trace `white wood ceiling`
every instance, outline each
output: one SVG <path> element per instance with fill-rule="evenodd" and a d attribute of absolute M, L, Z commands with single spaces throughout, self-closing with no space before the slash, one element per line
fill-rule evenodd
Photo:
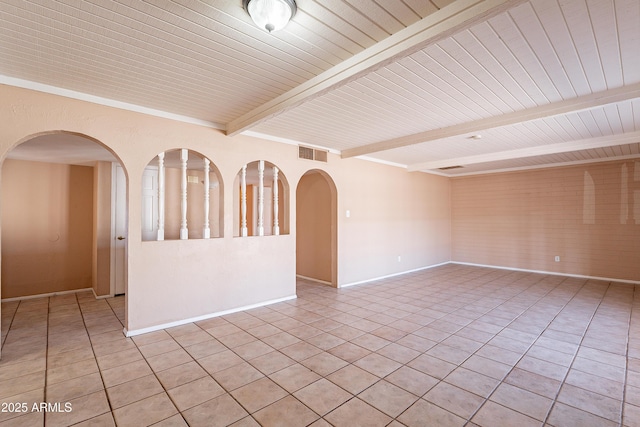
<path fill-rule="evenodd" d="M 117 102 L 128 108 L 145 108 L 226 130 L 230 137 L 241 132 L 329 148 L 345 157 L 360 156 L 405 166 L 412 171 L 431 171 L 451 176 L 490 171 L 639 156 L 640 128 L 640 0 L 298 0 L 298 13 L 285 29 L 270 35 L 255 27 L 242 7 L 242 0 L 180 0 L 168 1 L 114 0 L 1 0 L 0 5 L 0 82 L 45 90 L 63 89 L 80 98 L 87 95 Z M 464 168 L 440 170 L 458 164 Z M 468 138 L 479 133 L 482 139 Z"/>

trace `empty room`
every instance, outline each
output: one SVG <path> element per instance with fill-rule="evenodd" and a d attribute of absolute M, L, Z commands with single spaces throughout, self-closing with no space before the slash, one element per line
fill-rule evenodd
<path fill-rule="evenodd" d="M 3 0 L 0 4 L 0 427 L 11 426 L 555 426 L 640 426 L 640 25 L 640 3 L 636 0 L 192 0 L 153 1 L 93 0 Z"/>

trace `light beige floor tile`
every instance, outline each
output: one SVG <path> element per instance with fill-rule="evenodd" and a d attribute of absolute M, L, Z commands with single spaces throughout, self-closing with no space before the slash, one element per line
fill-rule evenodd
<path fill-rule="evenodd" d="M 114 417 L 118 427 L 137 427 L 150 425 L 168 418 L 174 415 L 178 412 L 166 393 L 161 393 L 133 403 L 113 411 Z"/>
<path fill-rule="evenodd" d="M 429 355 L 423 354 L 407 364 L 410 367 L 438 379 L 443 379 L 453 371 L 456 367 L 456 365 L 434 357 Z"/>
<path fill-rule="evenodd" d="M 264 377 L 264 374 L 259 371 L 250 364 L 246 362 L 243 362 L 224 370 L 216 372 L 213 376 L 216 381 L 227 391 L 231 391 Z"/>
<path fill-rule="evenodd" d="M 208 376 L 201 378 L 169 390 L 168 393 L 172 400 L 180 411 L 184 411 L 188 409 L 225 393 L 224 389 L 212 378 Z"/>
<path fill-rule="evenodd" d="M 91 419 L 103 414 L 108 413 L 110 409 L 105 391 L 101 391 L 83 396 L 62 404 L 70 403 L 70 412 L 49 412 L 45 413 L 46 425 L 48 427 L 67 426 Z"/>
<path fill-rule="evenodd" d="M 169 328 L 164 330 L 173 337 L 183 336 L 202 331 L 200 327 L 193 323 L 189 323 Z"/>
<path fill-rule="evenodd" d="M 69 352 L 59 353 L 54 355 L 49 353 L 47 356 L 47 369 L 51 369 L 67 365 L 74 364 L 80 361 L 94 358 L 94 353 L 90 347 L 86 347 L 81 349 L 80 349 Z"/>
<path fill-rule="evenodd" d="M 192 357 L 183 349 L 179 349 L 177 350 L 164 353 L 152 357 L 148 357 L 146 360 L 149 365 L 155 372 L 159 372 L 167 369 L 193 361 Z"/>
<path fill-rule="evenodd" d="M 545 420 L 553 402 L 552 400 L 538 395 L 534 393 L 518 388 L 509 384 L 502 383 L 491 396 L 490 400 L 510 409 L 514 410 L 542 422 Z"/>
<path fill-rule="evenodd" d="M 376 351 L 376 353 L 386 357 L 402 364 L 406 364 L 417 357 L 421 354 L 419 351 L 412 349 L 396 343 L 391 343 Z"/>
<path fill-rule="evenodd" d="M 148 375 L 143 377 L 129 381 L 107 389 L 107 394 L 112 408 L 116 409 L 130 404 L 154 395 L 164 392 L 164 389 L 154 375 Z"/>
<path fill-rule="evenodd" d="M 548 419 L 549 424 L 556 427 L 610 427 L 619 426 L 618 423 L 605 419 L 593 414 L 556 401 Z"/>
<path fill-rule="evenodd" d="M 274 351 L 275 349 L 260 341 L 254 341 L 234 348 L 233 351 L 241 357 L 246 360 L 250 360 Z"/>
<path fill-rule="evenodd" d="M 44 427 L 44 412 L 30 412 L 23 414 L 19 414 L 19 416 L 10 418 L 0 422 L 1 427 Z"/>
<path fill-rule="evenodd" d="M 558 396 L 558 401 L 572 406 L 576 408 L 581 409 L 612 421 L 617 421 L 620 417 L 622 402 L 599 394 L 573 386 L 565 383 L 562 387 Z"/>
<path fill-rule="evenodd" d="M 390 416 L 395 418 L 416 402 L 418 400 L 418 396 L 408 392 L 384 380 L 378 382 L 358 395 L 358 397 L 372 406 Z"/>
<path fill-rule="evenodd" d="M 484 399 L 467 391 L 444 382 L 441 382 L 435 386 L 428 392 L 424 395 L 424 399 L 441 407 L 463 418 L 468 419 L 481 405 L 484 401 Z"/>
<path fill-rule="evenodd" d="M 301 342 L 301 340 L 292 335 L 284 331 L 279 333 L 262 338 L 262 341 L 269 345 L 275 349 L 281 349 L 292 345 Z"/>
<path fill-rule="evenodd" d="M 0 424 L 9 420 L 10 419 L 25 415 L 27 413 L 31 412 L 34 404 L 38 405 L 44 401 L 44 388 L 37 388 L 37 389 L 16 395 L 0 399 Z"/>
<path fill-rule="evenodd" d="M 99 391 L 105 389 L 100 375 L 98 372 L 91 374 L 52 384 L 47 384 L 46 391 L 47 401 L 52 402 L 65 402 L 75 398 Z"/>
<path fill-rule="evenodd" d="M 139 350 L 145 358 L 149 358 L 155 356 L 169 352 L 181 349 L 180 345 L 172 339 L 168 339 L 164 340 L 156 341 L 149 344 L 142 345 L 138 347 Z"/>
<path fill-rule="evenodd" d="M 31 360 L 23 362 L 11 364 L 12 365 L 0 365 L 0 381 L 2 381 L 22 376 L 39 372 L 44 372 L 46 368 L 46 361 L 43 357 L 42 359 Z"/>
<path fill-rule="evenodd" d="M 270 379 L 265 377 L 235 390 L 230 394 L 250 413 L 255 412 L 287 395 L 287 392 L 277 384 Z"/>
<path fill-rule="evenodd" d="M 526 390 L 530 391 L 548 398 L 555 399 L 560 388 L 561 382 L 550 378 L 527 371 L 515 367 L 504 380 L 507 383 Z"/>
<path fill-rule="evenodd" d="M 126 364 L 143 359 L 142 355 L 137 348 L 133 348 L 125 351 L 113 353 L 106 355 L 100 356 L 96 358 L 100 370 L 105 370 L 125 365 Z"/>
<path fill-rule="evenodd" d="M 102 356 L 109 354 L 120 352 L 127 350 L 135 349 L 136 347 L 135 343 L 129 338 L 124 338 L 124 337 L 117 340 L 93 344 L 94 353 L 97 357 Z"/>
<path fill-rule="evenodd" d="M 116 427 L 115 421 L 111 412 L 109 412 L 87 420 L 77 424 L 74 424 L 74 427 Z"/>
<path fill-rule="evenodd" d="M 439 380 L 407 366 L 403 366 L 386 377 L 384 379 L 419 397 L 423 396 L 428 391 L 439 382 Z"/>
<path fill-rule="evenodd" d="M 313 421 L 318 419 L 318 415 L 297 400 L 293 396 L 288 396 L 256 412 L 253 416 L 259 423 L 262 427 L 293 426 L 298 425 L 303 426 L 312 425 Z"/>
<path fill-rule="evenodd" d="M 526 427 L 535 427 L 542 426 L 542 422 L 491 401 L 487 401 L 471 420 L 478 426 L 487 427 L 509 427 L 513 426 Z"/>
<path fill-rule="evenodd" d="M 403 365 L 399 363 L 378 354 L 372 353 L 354 362 L 355 365 L 369 372 L 382 378 L 388 375 Z"/>
<path fill-rule="evenodd" d="M 219 341 L 226 346 L 231 349 L 253 342 L 257 340 L 254 336 L 240 329 L 239 331 L 228 335 L 216 336 Z"/>
<path fill-rule="evenodd" d="M 45 381 L 45 372 L 44 371 L 0 381 L 0 399 L 4 399 L 8 397 L 28 392 L 33 390 L 44 389 Z"/>
<path fill-rule="evenodd" d="M 584 372 L 572 369 L 570 369 L 565 381 L 568 384 L 587 390 L 618 400 L 622 400 L 624 388 L 623 384 L 618 382 Z"/>
<path fill-rule="evenodd" d="M 190 382 L 208 375 L 206 371 L 199 365 L 193 361 L 185 364 L 176 366 L 172 368 L 156 373 L 156 375 L 166 390 L 174 388 L 186 383 Z"/>
<path fill-rule="evenodd" d="M 265 375 L 269 375 L 296 363 L 297 362 L 278 351 L 274 351 L 264 355 L 251 359 L 250 363 Z"/>
<path fill-rule="evenodd" d="M 293 394 L 295 397 L 318 414 L 322 416 L 334 409 L 351 398 L 352 395 L 326 379 L 323 378 L 299 390 Z"/>
<path fill-rule="evenodd" d="M 239 364 L 243 362 L 242 358 L 241 358 L 231 351 L 229 350 L 225 350 L 200 359 L 199 358 L 198 362 L 201 366 L 211 374 L 213 374 L 220 371 Z"/>
<path fill-rule="evenodd" d="M 223 351 L 228 349 L 224 345 L 217 340 L 213 339 L 210 341 L 206 341 L 186 347 L 185 349 L 193 358 L 197 360 Z"/>
<path fill-rule="evenodd" d="M 139 360 L 125 365 L 105 370 L 101 372 L 105 386 L 108 388 L 139 378 L 149 375 L 153 373 L 145 360 Z"/>
<path fill-rule="evenodd" d="M 249 415 L 229 394 L 224 394 L 205 402 L 186 411 L 183 414 L 190 427 L 197 427 L 224 426 L 229 425 Z"/>
<path fill-rule="evenodd" d="M 496 388 L 500 382 L 500 381 L 482 374 L 460 367 L 450 373 L 444 380 L 446 382 L 485 398 L 487 398 Z"/>
<path fill-rule="evenodd" d="M 215 340 L 210 334 L 199 328 L 197 330 L 192 332 L 180 335 L 174 337 L 175 341 L 183 347 L 187 347 L 193 345 L 209 341 Z"/>
<path fill-rule="evenodd" d="M 158 422 L 152 425 L 154 427 L 188 427 L 188 425 L 181 414 L 177 414 Z"/>
<path fill-rule="evenodd" d="M 347 365 L 347 362 L 337 357 L 325 352 L 323 352 L 302 361 L 300 363 L 318 374 L 324 377 Z"/>
<path fill-rule="evenodd" d="M 18 393 L 5 398 L 39 402 L 44 398 L 44 383 L 28 375 L 44 370 L 46 359 L 48 396 L 71 399 L 79 393 L 92 394 L 101 375 L 113 394 L 141 402 L 151 394 L 176 389 L 216 377 L 227 390 L 246 392 L 245 401 L 267 399 L 248 409 L 261 414 L 263 425 L 300 408 L 302 413 L 315 413 L 288 392 L 323 402 L 325 392 L 310 392 L 322 385 L 346 395 L 357 394 L 382 410 L 383 417 L 400 414 L 389 426 L 411 425 L 462 425 L 466 414 L 475 415 L 469 427 L 514 423 L 528 425 L 534 417 L 539 425 L 551 405 L 549 425 L 617 425 L 625 414 L 624 427 L 634 426 L 640 403 L 640 340 L 633 339 L 640 331 L 640 320 L 629 323 L 631 307 L 629 290 L 616 284 L 458 266 L 447 266 L 344 289 L 329 288 L 299 281 L 298 299 L 125 339 L 122 334 L 125 305 L 124 297 L 96 301 L 90 292 L 69 296 L 2 304 L 3 321 L 11 315 L 11 328 L 3 322 L 3 357 L 0 363 L 0 393 Z M 230 395 L 194 391 L 183 395 L 193 424 L 210 425 L 212 419 L 245 427 L 259 425 Z M 84 409 L 68 419 L 86 425 L 114 425 L 111 413 L 90 414 Z M 185 419 L 175 411 L 161 419 L 137 420 L 165 426 L 186 425 Z M 327 415 L 343 414 L 348 423 L 347 409 L 355 405 L 375 410 L 358 398 L 350 398 Z M 394 406 L 394 392 L 412 399 L 425 396 L 401 412 L 405 404 Z M 293 417 L 320 427 L 329 423 L 316 415 L 308 422 L 303 415 Z M 20 414 L 0 414 L 0 423 L 15 423 Z M 231 408 L 231 416 L 209 410 L 221 405 Z M 128 400 L 112 401 L 121 415 Z M 491 398 L 475 413 L 469 402 L 482 403 L 487 396 Z M 22 377 L 23 383 L 3 382 Z M 56 423 L 60 414 L 48 414 Z M 157 381 L 149 364 L 157 370 Z M 559 392 L 561 398 L 551 406 Z"/>
<path fill-rule="evenodd" d="M 363 427 L 375 427 L 388 425 L 393 419 L 357 398 L 353 398 L 347 402 L 328 414 L 324 417 L 330 424 L 338 426 Z"/>
<path fill-rule="evenodd" d="M 160 341 L 166 340 L 170 340 L 173 338 L 164 330 L 160 330 L 138 335 L 131 338 L 138 347 L 139 347 L 154 343 Z"/>
<path fill-rule="evenodd" d="M 323 352 L 319 348 L 302 341 L 300 342 L 280 349 L 280 351 L 289 357 L 299 362 L 317 354 Z"/>
<path fill-rule="evenodd" d="M 623 411 L 623 425 L 626 427 L 640 427 L 640 407 L 633 405 L 625 403 Z"/>
<path fill-rule="evenodd" d="M 460 366 L 493 378 L 501 380 L 511 371 L 512 367 L 509 365 L 479 356 L 473 355 Z"/>
<path fill-rule="evenodd" d="M 289 392 L 292 393 L 321 378 L 320 376 L 304 366 L 300 364 L 295 364 L 269 375 L 270 378 L 283 388 Z"/>

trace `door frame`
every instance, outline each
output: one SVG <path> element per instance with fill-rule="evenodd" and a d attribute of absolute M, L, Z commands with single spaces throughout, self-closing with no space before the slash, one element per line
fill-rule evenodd
<path fill-rule="evenodd" d="M 116 296 L 117 278 L 117 265 L 116 261 L 117 247 L 117 239 L 116 218 L 118 208 L 124 209 L 125 222 L 128 216 L 126 187 L 127 179 L 123 168 L 119 163 L 112 163 L 111 186 L 111 234 L 110 257 L 110 297 Z M 124 188 L 119 189 L 124 192 L 124 207 L 118 205 L 118 191 L 117 180 L 118 168 L 120 168 L 124 176 Z M 125 270 L 123 275 L 124 279 L 124 292 L 126 295 L 127 287 L 127 273 L 126 269 L 127 265 L 126 261 L 128 250 L 128 244 L 125 240 L 124 251 L 125 261 L 122 266 Z M 128 241 L 128 224 L 125 224 L 125 231 L 124 236 Z"/>

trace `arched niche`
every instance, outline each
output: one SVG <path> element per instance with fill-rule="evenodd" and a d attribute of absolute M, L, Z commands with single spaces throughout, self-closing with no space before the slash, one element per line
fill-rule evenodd
<path fill-rule="evenodd" d="M 223 182 L 218 168 L 210 159 L 195 151 L 187 149 L 174 149 L 160 153 L 149 162 L 143 173 L 142 182 L 142 225 L 142 241 L 215 238 L 223 237 L 224 224 L 223 199 Z"/>
<path fill-rule="evenodd" d="M 289 186 L 286 176 L 275 164 L 264 160 L 257 160 L 244 165 L 237 173 L 234 182 L 234 210 L 233 214 L 234 222 L 234 236 L 238 237 L 280 235 L 289 234 L 289 218 L 290 206 Z"/>
<path fill-rule="evenodd" d="M 296 190 L 296 273 L 298 277 L 337 287 L 337 189 L 333 180 L 325 171 L 314 169 L 306 172 L 299 181 Z"/>

